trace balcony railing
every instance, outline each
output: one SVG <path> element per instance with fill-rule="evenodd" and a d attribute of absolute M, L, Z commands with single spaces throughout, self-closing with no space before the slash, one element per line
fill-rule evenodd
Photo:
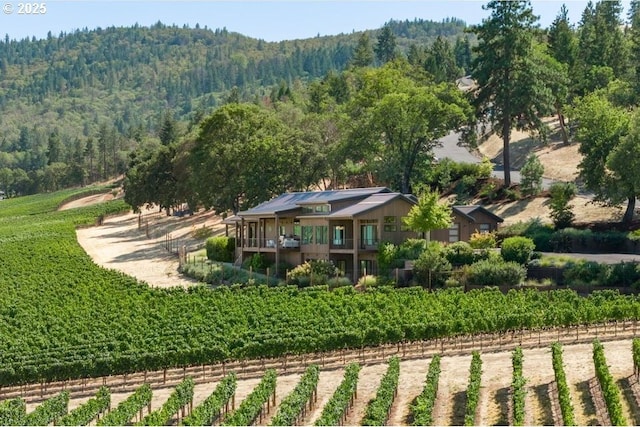
<path fill-rule="evenodd" d="M 379 243 L 379 240 L 376 238 L 368 238 L 366 239 L 360 239 L 358 247 L 362 250 L 375 251 L 377 251 Z"/>
<path fill-rule="evenodd" d="M 243 244 L 243 248 L 259 248 L 274 249 L 278 246 L 282 249 L 299 249 L 300 245 L 300 240 L 293 238 L 269 238 L 265 239 L 253 238 L 245 238 Z"/>
<path fill-rule="evenodd" d="M 354 248 L 354 239 L 333 239 L 331 240 L 330 241 L 330 249 L 342 249 L 349 250 Z"/>

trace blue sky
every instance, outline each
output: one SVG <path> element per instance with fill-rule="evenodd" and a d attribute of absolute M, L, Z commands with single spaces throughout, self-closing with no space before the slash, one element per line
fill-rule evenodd
<path fill-rule="evenodd" d="M 17 14 L 23 0 L 1 0 L 4 12 L 0 12 L 0 37 L 8 34 L 11 39 L 20 39 L 28 37 L 44 38 L 50 30 L 56 36 L 62 31 L 71 32 L 76 29 L 116 26 L 128 26 L 136 24 L 148 26 L 158 21 L 168 24 L 208 27 L 212 29 L 225 27 L 229 30 L 269 41 L 313 37 L 317 35 L 329 35 L 378 28 L 391 19 L 399 20 L 419 18 L 439 21 L 447 17 L 455 17 L 475 25 L 489 14 L 481 8 L 486 1 L 468 0 L 464 1 L 426 0 L 398 1 L 383 0 L 373 1 L 344 0 L 322 1 L 299 0 L 281 1 L 227 1 L 205 0 L 194 1 L 154 0 L 57 0 L 42 1 L 46 4 L 46 13 L 38 15 Z M 567 5 L 572 23 L 577 23 L 587 1 L 577 1 L 533 0 L 532 4 L 534 11 L 540 18 L 541 27 L 547 27 L 553 21 L 563 3 Z M 628 1 L 625 1 L 625 18 Z"/>

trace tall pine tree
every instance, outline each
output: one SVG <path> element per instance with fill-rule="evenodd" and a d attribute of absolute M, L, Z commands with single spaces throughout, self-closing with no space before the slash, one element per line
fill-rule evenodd
<path fill-rule="evenodd" d="M 529 1 L 500 1 L 494 0 L 485 5 L 483 9 L 491 11 L 491 15 L 479 25 L 472 28 L 479 38 L 479 44 L 474 50 L 477 55 L 473 62 L 472 75 L 478 86 L 474 93 L 474 104 L 481 119 L 489 121 L 497 133 L 503 140 L 503 161 L 505 186 L 511 186 L 510 136 L 512 128 L 528 130 L 541 130 L 544 126 L 540 118 L 542 114 L 548 114 L 553 101 L 553 96 L 543 80 L 539 71 L 540 63 L 532 59 L 532 45 L 533 31 L 538 18 L 534 15 Z"/>

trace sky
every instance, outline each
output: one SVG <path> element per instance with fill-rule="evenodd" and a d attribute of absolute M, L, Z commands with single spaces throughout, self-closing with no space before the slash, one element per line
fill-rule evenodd
<path fill-rule="evenodd" d="M 159 21 L 168 25 L 207 27 L 211 29 L 222 28 L 267 41 L 277 41 L 338 34 L 378 28 L 390 20 L 420 19 L 440 21 L 448 17 L 460 18 L 470 25 L 480 23 L 489 13 L 481 8 L 487 1 L 471 0 L 406 0 L 373 0 L 300 0 L 278 1 L 268 0 L 248 1 L 195 0 L 189 1 L 161 0 L 46 0 L 0 0 L 2 7 L 0 14 L 0 37 L 20 40 L 26 37 L 44 38 L 50 30 L 54 37 L 62 32 L 72 32 L 77 29 L 117 26 L 151 25 Z M 570 0 L 566 1 L 546 0 L 533 0 L 531 3 L 535 14 L 540 17 L 540 25 L 545 28 L 549 26 L 558 13 L 563 3 L 568 7 L 571 23 L 577 23 L 588 1 Z M 622 3 L 625 7 L 624 18 L 630 1 L 626 0 Z"/>

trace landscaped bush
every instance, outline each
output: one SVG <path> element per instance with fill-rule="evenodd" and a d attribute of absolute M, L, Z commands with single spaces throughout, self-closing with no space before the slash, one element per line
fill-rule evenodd
<path fill-rule="evenodd" d="M 243 263 L 243 268 L 247 269 L 247 270 L 251 269 L 257 272 L 264 272 L 271 265 L 267 260 L 264 255 L 259 253 L 254 253 L 251 257 L 246 259 Z"/>
<path fill-rule="evenodd" d="M 310 260 L 296 267 L 289 272 L 288 279 L 289 283 L 302 287 L 328 284 L 329 279 L 332 278 L 339 277 L 341 274 L 340 270 L 336 268 L 331 261 L 321 260 Z"/>
<path fill-rule="evenodd" d="M 502 258 L 508 262 L 515 262 L 524 265 L 528 262 L 535 248 L 535 245 L 531 238 L 523 237 L 511 237 L 504 240 L 501 247 Z"/>
<path fill-rule="evenodd" d="M 452 243 L 446 246 L 444 251 L 446 259 L 454 266 L 470 265 L 476 261 L 476 256 L 474 251 L 470 244 L 462 241 L 457 241 L 459 242 Z"/>
<path fill-rule="evenodd" d="M 521 221 L 511 225 L 500 228 L 496 233 L 497 240 L 503 240 L 509 237 L 520 236 L 528 237 L 532 239 L 538 251 L 553 251 L 549 241 L 554 232 L 554 230 L 552 226 L 548 224 L 543 224 L 539 218 L 535 218 L 525 222 Z"/>
<path fill-rule="evenodd" d="M 387 276 L 391 274 L 391 270 L 404 267 L 405 260 L 415 260 L 425 251 L 426 243 L 425 239 L 407 239 L 402 244 L 398 245 L 388 242 L 380 243 L 378 250 L 378 264 L 379 274 L 383 276 Z"/>
<path fill-rule="evenodd" d="M 443 245 L 439 242 L 429 242 L 427 248 L 414 263 L 413 272 L 415 280 L 418 285 L 428 287 L 443 287 L 446 281 L 448 273 L 452 270 L 452 265 L 447 259 Z"/>
<path fill-rule="evenodd" d="M 353 285 L 350 279 L 346 277 L 342 276 L 338 277 L 333 277 L 328 279 L 327 281 L 328 289 L 332 290 L 341 287 L 351 286 Z"/>
<path fill-rule="evenodd" d="M 569 203 L 572 198 L 576 195 L 577 191 L 576 184 L 569 182 L 557 182 L 550 185 L 549 192 L 551 198 L 549 207 L 551 211 L 550 215 L 553 220 L 556 229 L 561 229 L 570 227 L 574 220 L 575 216 Z"/>
<path fill-rule="evenodd" d="M 526 276 L 526 269 L 521 265 L 515 262 L 497 262 L 487 260 L 480 261 L 464 268 L 463 275 L 463 279 L 468 285 L 483 286 L 516 286 L 523 282 Z"/>
<path fill-rule="evenodd" d="M 565 283 L 570 286 L 575 285 L 596 285 L 605 286 L 609 281 L 609 277 L 611 273 L 611 267 L 606 264 L 601 264 L 596 262 L 580 260 L 574 263 L 568 263 L 565 268 L 563 275 Z"/>
<path fill-rule="evenodd" d="M 482 233 L 475 231 L 470 237 L 469 241 L 469 245 L 474 249 L 489 249 L 497 247 L 497 242 L 496 237 L 494 232 L 486 233 Z"/>
<path fill-rule="evenodd" d="M 235 247 L 235 238 L 222 236 L 207 239 L 206 244 L 206 252 L 208 260 L 223 262 L 233 262 Z"/>
<path fill-rule="evenodd" d="M 638 283 L 640 280 L 640 273 L 639 264 L 636 262 L 623 262 L 612 265 L 607 284 L 610 286 L 629 286 Z"/>
<path fill-rule="evenodd" d="M 368 290 L 376 287 L 378 283 L 377 278 L 376 276 L 372 275 L 368 275 L 361 277 L 358 281 L 356 285 L 356 289 L 361 290 Z"/>

